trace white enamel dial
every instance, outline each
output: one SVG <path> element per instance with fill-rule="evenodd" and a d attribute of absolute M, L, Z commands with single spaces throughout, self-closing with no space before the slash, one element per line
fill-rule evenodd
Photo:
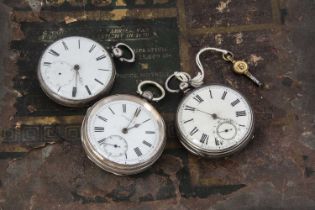
<path fill-rule="evenodd" d="M 165 133 L 164 123 L 162 119 L 151 105 L 138 97 L 127 95 L 116 95 L 105 98 L 105 100 L 98 102 L 89 112 L 86 118 L 83 128 L 86 132 L 83 140 L 85 147 L 90 147 L 89 150 L 101 157 L 101 161 L 109 171 L 116 173 L 124 173 L 128 174 L 128 167 L 131 169 L 138 166 L 141 168 L 151 165 L 161 153 L 165 143 L 164 139 Z M 127 171 L 121 172 L 117 171 L 116 166 Z M 92 155 L 92 160 L 96 157 Z M 129 173 L 134 173 L 130 169 Z"/>
<path fill-rule="evenodd" d="M 90 101 L 100 94 L 106 92 L 111 86 L 115 75 L 115 71 L 110 54 L 98 43 L 88 38 L 74 36 L 61 39 L 50 45 L 44 52 L 39 62 L 38 71 L 39 80 L 42 87 L 46 94 L 56 101 L 62 104 L 71 106 Z"/>
<path fill-rule="evenodd" d="M 238 92 L 228 87 L 220 85 L 209 85 L 195 90 L 187 95 L 180 104 L 177 114 L 177 127 L 183 143 L 185 147 L 198 154 L 200 151 L 206 156 L 213 156 L 231 153 L 242 145 L 246 144 L 250 138 L 253 128 L 253 113 L 249 104 L 243 96 Z"/>

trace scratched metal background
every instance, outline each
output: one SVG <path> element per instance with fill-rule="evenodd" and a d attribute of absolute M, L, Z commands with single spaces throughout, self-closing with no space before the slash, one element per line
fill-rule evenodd
<path fill-rule="evenodd" d="M 0 143 L 0 209 L 183 209 L 275 209 L 315 209 L 315 73 L 314 69 L 315 43 L 315 1 L 309 0 L 118 0 L 0 0 Z M 120 65 L 113 93 L 134 93 L 137 82 L 143 79 L 153 79 L 162 82 L 169 73 L 179 69 L 190 72 L 196 70 L 193 58 L 198 49 L 207 45 L 226 48 L 248 61 L 252 72 L 265 83 L 264 89 L 258 89 L 249 80 L 231 73 L 229 65 L 220 60 L 218 55 L 205 56 L 204 61 L 207 68 L 207 83 L 215 82 L 230 85 L 242 91 L 249 99 L 253 105 L 257 120 L 254 140 L 240 153 L 225 159 L 215 160 L 205 160 L 189 154 L 178 144 L 173 127 L 174 112 L 181 96 L 170 95 L 158 107 L 168 123 L 168 140 L 166 150 L 159 161 L 145 173 L 129 177 L 118 177 L 102 171 L 86 158 L 81 146 L 79 128 L 86 109 L 69 109 L 57 105 L 47 98 L 39 88 L 35 73 L 38 59 L 44 47 L 58 38 L 69 35 L 81 35 L 90 37 L 107 46 L 119 41 L 125 41 L 136 49 L 138 60 L 134 66 Z"/>

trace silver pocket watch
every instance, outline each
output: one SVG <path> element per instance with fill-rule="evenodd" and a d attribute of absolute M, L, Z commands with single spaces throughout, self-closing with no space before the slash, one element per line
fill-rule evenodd
<path fill-rule="evenodd" d="M 112 47 L 112 52 L 108 51 L 100 44 L 88 38 L 76 36 L 69 37 L 63 38 L 49 45 L 40 58 L 38 66 L 37 73 L 41 88 L 49 98 L 62 105 L 72 107 L 84 106 L 95 99 L 108 93 L 111 88 L 115 78 L 116 70 L 112 57 L 117 58 L 122 62 L 127 62 L 131 63 L 135 61 L 135 55 L 133 50 L 127 45 L 123 43 L 119 43 Z M 131 55 L 130 59 L 122 57 L 124 53 L 123 49 L 129 51 Z"/>
<path fill-rule="evenodd" d="M 248 101 L 241 93 L 234 89 L 220 84 L 203 85 L 204 73 L 204 69 L 199 56 L 206 51 L 216 51 L 222 53 L 224 60 L 232 62 L 236 73 L 244 74 L 254 81 L 257 85 L 261 86 L 261 82 L 248 72 L 248 65 L 243 61 L 234 61 L 234 56 L 231 52 L 222 49 L 207 47 L 199 51 L 196 57 L 196 62 L 200 72 L 192 79 L 188 73 L 182 72 L 176 72 L 168 77 L 165 83 L 165 87 L 169 92 L 176 93 L 182 91 L 185 95 L 178 107 L 176 115 L 176 130 L 182 145 L 191 152 L 197 155 L 210 158 L 223 157 L 231 154 L 241 149 L 253 138 L 254 122 L 254 113 Z M 169 83 L 174 78 L 179 80 L 180 84 L 178 89 L 171 89 Z"/>
<path fill-rule="evenodd" d="M 151 81 L 143 81 L 138 86 L 138 93 L 142 98 L 131 95 L 115 95 L 107 97 L 99 101 L 88 109 L 81 128 L 81 138 L 85 152 L 90 160 L 103 169 L 117 175 L 129 175 L 136 174 L 146 169 L 154 163 L 161 155 L 166 143 L 166 130 L 164 120 L 158 112 L 148 101 L 157 102 L 164 98 L 165 92 L 162 86 L 155 82 Z M 154 86 L 160 90 L 160 97 L 153 96 L 153 93 L 147 90 L 143 92 L 144 86 Z"/>

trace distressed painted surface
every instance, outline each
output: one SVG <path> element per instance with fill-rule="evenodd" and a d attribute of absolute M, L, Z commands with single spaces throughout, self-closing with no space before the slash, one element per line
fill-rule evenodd
<path fill-rule="evenodd" d="M 37 0 L 1 0 L 0 5 L 0 25 L 2 33 L 0 37 L 0 98 L 1 140 L 0 153 L 0 208 L 7 209 L 215 209 L 315 209 L 315 115 L 314 102 L 315 94 L 313 57 L 315 53 L 313 20 L 315 8 L 314 1 L 280 0 L 261 1 L 255 0 L 215 0 L 211 1 L 171 0 L 96 0 L 84 1 L 46 0 L 42 6 Z M 264 89 L 258 89 L 246 78 L 233 74 L 230 66 L 220 59 L 220 55 L 210 54 L 203 57 L 207 71 L 206 83 L 222 83 L 236 88 L 245 94 L 253 106 L 256 116 L 255 139 L 240 153 L 224 159 L 216 160 L 201 159 L 188 153 L 178 144 L 173 125 L 174 112 L 181 96 L 170 95 L 158 106 L 168 124 L 168 137 L 167 148 L 159 161 L 145 173 L 129 177 L 118 177 L 105 172 L 94 165 L 86 158 L 81 146 L 79 129 L 85 109 L 78 110 L 60 107 L 49 100 L 40 90 L 35 76 L 37 61 L 43 49 L 56 39 L 68 35 L 82 35 L 91 37 L 106 46 L 119 41 L 125 41 L 136 49 L 139 61 L 133 66 L 118 65 L 118 77 L 112 93 L 133 93 L 138 80 L 154 78 L 161 83 L 170 72 L 180 69 L 190 72 L 195 72 L 194 55 L 202 47 L 208 45 L 226 48 L 234 52 L 237 58 L 248 60 L 252 72 L 265 83 Z"/>

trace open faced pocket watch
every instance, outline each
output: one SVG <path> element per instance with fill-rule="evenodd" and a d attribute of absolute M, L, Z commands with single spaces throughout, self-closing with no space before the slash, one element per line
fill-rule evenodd
<path fill-rule="evenodd" d="M 86 105 L 93 100 L 106 94 L 111 88 L 114 81 L 116 72 L 114 63 L 111 57 L 119 58 L 120 61 L 133 63 L 135 60 L 135 55 L 132 49 L 127 45 L 123 43 L 119 43 L 112 47 L 112 53 L 108 51 L 98 43 L 88 38 L 76 36 L 72 36 L 61 39 L 49 45 L 42 55 L 39 61 L 37 72 L 38 77 L 41 87 L 48 97 L 60 104 L 65 106 L 74 107 Z M 129 50 L 132 58 L 123 58 L 123 49 Z"/>
<path fill-rule="evenodd" d="M 196 62 L 200 70 L 196 77 L 191 78 L 189 74 L 184 72 L 176 72 L 168 77 L 165 83 L 166 89 L 170 92 L 178 92 L 183 91 L 185 95 L 178 107 L 176 115 L 176 128 L 180 141 L 185 148 L 197 155 L 211 158 L 227 156 L 243 148 L 253 137 L 254 121 L 254 113 L 248 101 L 241 93 L 234 89 L 220 84 L 215 84 L 203 86 L 204 73 L 204 69 L 199 56 L 206 51 L 216 51 L 222 53 L 224 60 L 234 63 L 234 71 L 240 74 L 244 74 L 254 81 L 257 85 L 261 86 L 261 82 L 251 74 L 249 73 L 247 64 L 243 61 L 235 61 L 232 53 L 228 51 L 216 48 L 207 47 L 199 51 L 196 57 Z M 179 89 L 171 89 L 169 83 L 174 78 L 180 81 Z"/>
<path fill-rule="evenodd" d="M 99 101 L 90 108 L 88 110 L 84 119 L 81 130 L 81 139 L 88 158 L 101 168 L 109 172 L 119 175 L 129 175 L 138 173 L 144 170 L 153 164 L 161 155 L 166 143 L 165 128 L 165 123 L 161 116 L 153 106 L 148 101 L 157 102 L 164 98 L 165 92 L 162 86 L 155 82 L 151 81 L 144 81 L 139 84 L 137 93 L 144 98 L 131 95 L 115 95 L 107 97 Z M 143 91 L 144 86 L 150 86 L 154 86 L 160 90 L 161 95 L 157 97 L 153 96 L 153 93 L 147 90 Z"/>

